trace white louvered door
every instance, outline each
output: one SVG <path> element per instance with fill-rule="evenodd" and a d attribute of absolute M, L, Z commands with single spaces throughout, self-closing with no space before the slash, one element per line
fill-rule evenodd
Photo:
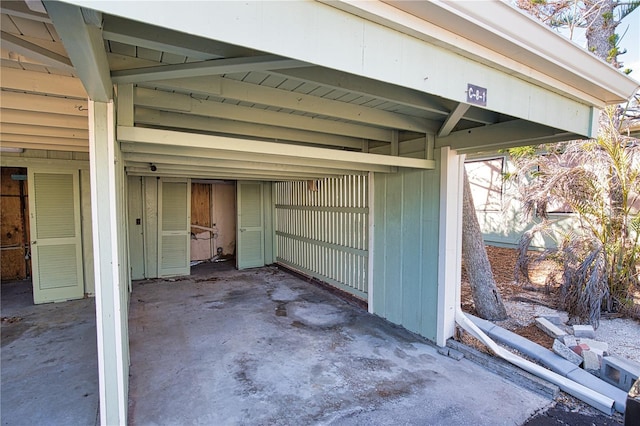
<path fill-rule="evenodd" d="M 263 192 L 263 186 L 261 182 L 237 182 L 238 211 L 237 258 L 237 268 L 240 270 L 255 267 L 265 266 L 264 253 Z"/>
<path fill-rule="evenodd" d="M 190 275 L 190 235 L 191 184 L 189 179 L 177 179 L 161 178 L 158 183 L 158 225 L 159 229 L 158 236 L 158 271 L 160 277 Z"/>
<path fill-rule="evenodd" d="M 35 304 L 84 298 L 84 290 L 79 189 L 79 176 L 77 171 L 47 172 L 34 171 L 30 168 L 28 177 L 31 239 L 33 294 Z"/>

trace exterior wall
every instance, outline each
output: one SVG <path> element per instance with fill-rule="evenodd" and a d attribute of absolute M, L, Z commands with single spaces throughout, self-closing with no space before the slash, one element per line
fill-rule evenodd
<path fill-rule="evenodd" d="M 424 171 L 402 170 L 394 174 L 385 174 L 375 173 L 374 178 L 374 196 L 373 209 L 374 213 L 373 294 L 373 309 L 374 313 L 434 341 L 436 340 L 438 307 L 439 207 L 440 164 L 434 170 Z"/>
<path fill-rule="evenodd" d="M 512 171 L 512 165 L 505 156 L 497 156 L 484 159 L 471 159 L 465 165 L 468 175 L 477 216 L 483 235 L 486 244 L 504 247 L 516 248 L 522 235 L 533 227 L 535 222 L 527 221 L 522 211 L 522 205 L 517 198 L 517 189 L 508 182 L 504 182 L 502 176 L 504 172 Z M 566 231 L 572 228 L 574 224 L 573 215 L 565 213 L 552 213 L 551 215 L 557 222 L 555 226 L 560 231 Z M 550 238 L 537 235 L 532 242 L 531 249 L 539 249 L 553 247 L 556 243 Z M 497 164 L 494 160 L 502 159 L 501 170 L 496 168 Z"/>
<path fill-rule="evenodd" d="M 84 274 L 84 292 L 92 296 L 95 292 L 94 266 L 90 184 L 88 153 L 76 152 L 35 150 L 27 149 L 20 153 L 3 153 L 1 163 L 3 167 L 18 167 L 37 170 L 38 168 L 74 170 L 78 170 L 80 181 L 80 198 L 83 266 Z"/>
<path fill-rule="evenodd" d="M 368 291 L 368 241 L 369 235 L 368 175 L 354 175 L 335 178 L 327 178 L 315 181 L 279 182 L 274 184 L 275 220 L 275 232 L 277 243 L 277 261 L 319 279 L 366 300 Z"/>

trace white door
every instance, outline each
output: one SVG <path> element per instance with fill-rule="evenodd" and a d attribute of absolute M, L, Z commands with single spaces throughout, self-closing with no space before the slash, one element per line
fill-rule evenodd
<path fill-rule="evenodd" d="M 177 179 L 161 178 L 158 182 L 158 261 L 159 277 L 190 275 L 190 226 L 191 184 L 189 179 Z"/>
<path fill-rule="evenodd" d="M 237 260 L 237 268 L 241 269 L 264 266 L 264 251 L 263 198 L 263 185 L 259 182 L 238 182 L 237 187 L 238 211 Z"/>
<path fill-rule="evenodd" d="M 29 168 L 28 177 L 31 239 L 33 295 L 35 304 L 84 298 L 84 294 L 79 187 L 79 171 L 34 171 Z"/>

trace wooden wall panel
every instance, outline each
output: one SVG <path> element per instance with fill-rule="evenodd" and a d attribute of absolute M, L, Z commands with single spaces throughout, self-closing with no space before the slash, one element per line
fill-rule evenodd
<path fill-rule="evenodd" d="M 3 167 L 0 182 L 1 186 L 0 193 L 1 197 L 0 208 L 0 239 L 2 247 L 0 261 L 1 268 L 0 275 L 2 280 L 24 279 L 30 275 L 30 263 L 25 257 L 25 245 L 29 240 L 28 206 L 26 181 L 12 180 L 11 175 L 26 175 L 26 169 L 20 168 Z M 20 211 L 24 206 L 25 212 Z"/>
<path fill-rule="evenodd" d="M 211 227 L 211 184 L 197 183 L 192 183 L 191 206 L 191 224 L 209 227 Z"/>

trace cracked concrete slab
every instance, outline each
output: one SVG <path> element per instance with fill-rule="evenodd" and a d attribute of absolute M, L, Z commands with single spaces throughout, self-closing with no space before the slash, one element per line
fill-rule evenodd
<path fill-rule="evenodd" d="M 33 305 L 31 281 L 2 283 L 1 365 L 1 404 L 0 409 L 2 425 L 97 425 L 99 398 L 95 315 L 95 299 L 86 299 L 40 305 Z"/>
<path fill-rule="evenodd" d="M 437 348 L 417 336 L 296 277 L 272 267 L 237 272 L 226 265 L 202 264 L 193 269 L 193 276 L 170 281 L 152 280 L 134 283 L 130 312 L 131 368 L 129 410 L 130 423 L 139 425 L 172 424 L 234 425 L 239 424 L 326 424 L 349 425 L 392 424 L 448 425 L 457 424 L 492 425 L 522 424 L 535 412 L 550 404 L 550 400 L 522 388 L 465 359 L 458 361 L 438 354 Z"/>

